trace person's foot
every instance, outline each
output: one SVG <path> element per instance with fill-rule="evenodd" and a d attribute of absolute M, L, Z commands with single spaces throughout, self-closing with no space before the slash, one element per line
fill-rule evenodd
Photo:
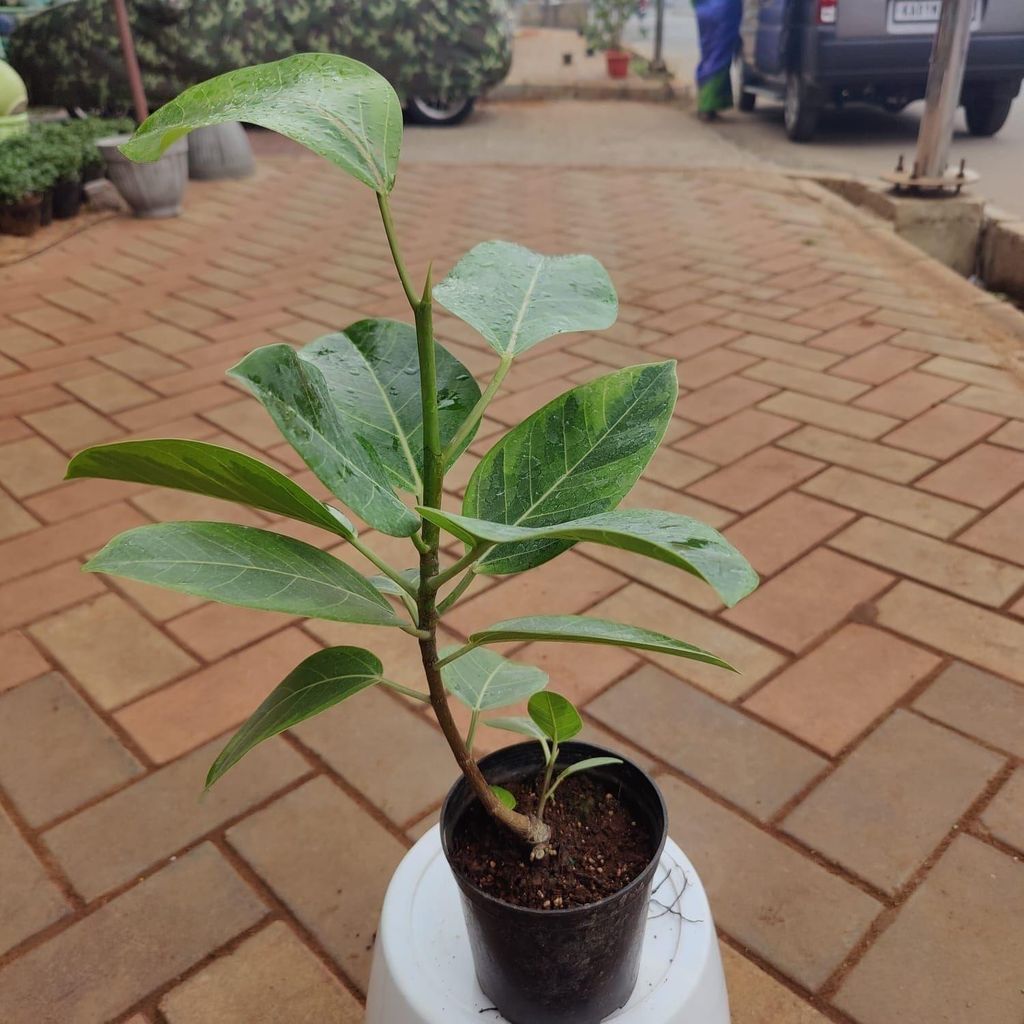
<path fill-rule="evenodd" d="M 713 123 L 721 120 L 720 116 L 717 111 L 697 111 L 697 119 L 705 123 Z"/>

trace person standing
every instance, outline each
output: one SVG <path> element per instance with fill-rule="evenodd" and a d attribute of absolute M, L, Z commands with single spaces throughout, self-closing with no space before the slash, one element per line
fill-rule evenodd
<path fill-rule="evenodd" d="M 698 27 L 701 57 L 696 73 L 697 87 L 697 111 L 699 119 L 707 121 L 717 120 L 721 110 L 730 109 L 734 104 L 731 79 L 731 66 L 735 55 L 740 46 L 740 31 L 743 13 L 743 0 L 692 0 Z"/>

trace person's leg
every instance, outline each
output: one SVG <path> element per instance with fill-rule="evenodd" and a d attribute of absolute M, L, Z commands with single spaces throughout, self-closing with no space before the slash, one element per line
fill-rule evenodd
<path fill-rule="evenodd" d="M 710 119 L 720 111 L 733 107 L 731 64 L 737 48 L 742 7 L 741 0 L 693 0 L 700 38 L 701 60 L 697 70 L 697 114 Z"/>

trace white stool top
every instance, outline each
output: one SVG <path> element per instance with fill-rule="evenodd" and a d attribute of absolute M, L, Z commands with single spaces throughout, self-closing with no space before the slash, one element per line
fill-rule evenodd
<path fill-rule="evenodd" d="M 432 828 L 405 857 L 392 879 L 384 902 L 367 1005 L 366 1024 L 507 1024 L 477 986 L 458 888 L 441 850 L 439 826 Z M 729 1012 L 715 930 L 706 895 L 693 866 L 674 842 L 668 840 L 655 878 L 637 986 L 627 1005 L 606 1019 L 617 1024 L 729 1024 Z"/>

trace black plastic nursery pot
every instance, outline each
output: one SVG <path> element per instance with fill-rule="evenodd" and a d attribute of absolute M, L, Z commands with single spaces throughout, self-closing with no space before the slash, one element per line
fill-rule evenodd
<path fill-rule="evenodd" d="M 652 885 L 667 835 L 667 814 L 661 794 L 653 780 L 636 765 L 624 759 L 622 764 L 602 767 L 588 773 L 604 784 L 614 786 L 618 796 L 637 816 L 638 823 L 648 828 L 655 851 L 647 867 L 621 890 L 591 904 L 567 909 L 540 910 L 516 906 L 490 896 L 453 870 L 460 890 L 477 978 L 482 990 L 511 1024 L 597 1024 L 627 1002 L 636 984 Z M 531 741 L 500 750 L 480 760 L 481 769 L 490 784 L 507 786 L 509 782 L 535 777 L 543 766 L 540 744 Z M 441 813 L 441 842 L 450 867 L 459 821 L 477 799 L 461 776 L 447 795 Z M 621 755 L 584 742 L 567 742 L 561 745 L 558 765 L 565 766 L 590 757 Z"/>
<path fill-rule="evenodd" d="M 40 209 L 40 226 L 46 227 L 53 223 L 53 194 L 52 189 L 47 189 L 42 195 L 42 199 Z"/>
<path fill-rule="evenodd" d="M 30 195 L 24 197 L 16 203 L 0 204 L 0 233 L 25 237 L 33 235 L 41 225 L 41 217 L 43 202 L 42 195 Z"/>
<path fill-rule="evenodd" d="M 78 215 L 81 206 L 82 186 L 78 180 L 62 181 L 54 185 L 52 192 L 53 217 L 59 220 L 70 219 Z"/>

